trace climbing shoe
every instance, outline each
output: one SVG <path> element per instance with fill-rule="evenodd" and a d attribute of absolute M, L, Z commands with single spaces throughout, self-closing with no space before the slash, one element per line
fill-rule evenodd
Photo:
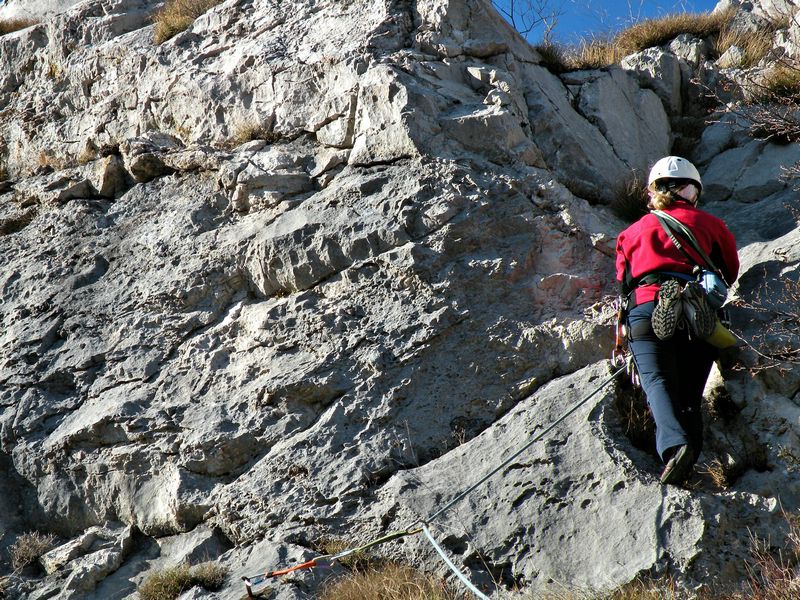
<path fill-rule="evenodd" d="M 682 315 L 681 288 L 679 281 L 671 279 L 666 281 L 662 284 L 658 293 L 658 300 L 652 315 L 651 322 L 654 333 L 659 339 L 664 340 L 671 338 Z"/>
<path fill-rule="evenodd" d="M 679 485 L 686 480 L 692 471 L 694 460 L 693 452 L 688 445 L 681 445 L 669 460 L 660 477 L 661 484 L 666 484 Z"/>
<path fill-rule="evenodd" d="M 682 295 L 683 301 L 683 311 L 687 322 L 693 334 L 700 339 L 707 339 L 713 334 L 716 326 L 717 317 L 707 300 L 706 294 L 702 287 L 696 282 L 688 282 L 684 288 Z"/>

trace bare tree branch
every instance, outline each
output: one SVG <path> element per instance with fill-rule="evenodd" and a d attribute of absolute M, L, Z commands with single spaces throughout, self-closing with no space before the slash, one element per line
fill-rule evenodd
<path fill-rule="evenodd" d="M 493 4 L 523 36 L 527 37 L 531 32 L 538 28 L 542 28 L 542 41 L 546 43 L 550 42 L 551 35 L 558 22 L 559 18 L 565 14 L 562 3 L 556 3 L 552 0 L 493 0 Z"/>

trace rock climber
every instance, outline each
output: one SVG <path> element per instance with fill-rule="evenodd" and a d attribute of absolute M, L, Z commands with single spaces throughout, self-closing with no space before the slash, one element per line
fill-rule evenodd
<path fill-rule="evenodd" d="M 718 349 L 695 335 L 679 320 L 680 300 L 675 300 L 686 280 L 693 280 L 698 258 L 693 259 L 676 246 L 653 213 L 648 213 L 619 234 L 616 249 L 616 272 L 627 314 L 628 343 L 656 426 L 656 449 L 665 466 L 660 478 L 663 484 L 681 484 L 690 476 L 702 448 L 703 432 L 701 409 L 702 393 L 713 363 L 718 355 Z M 683 157 L 667 156 L 656 162 L 649 173 L 647 189 L 649 201 L 647 207 L 665 212 L 679 221 L 691 231 L 702 249 L 718 268 L 729 287 L 737 278 L 739 265 L 735 239 L 722 220 L 697 208 L 702 189 L 702 182 L 696 167 Z M 675 329 L 657 335 L 653 328 L 664 327 Z"/>

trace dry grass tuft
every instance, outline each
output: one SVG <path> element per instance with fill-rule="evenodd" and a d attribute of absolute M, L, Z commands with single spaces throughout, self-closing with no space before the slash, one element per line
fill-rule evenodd
<path fill-rule="evenodd" d="M 776 555 L 768 540 L 758 539 L 751 534 L 750 552 L 753 560 L 748 567 L 749 574 L 748 591 L 746 595 L 733 596 L 733 600 L 788 600 L 800 597 L 800 577 L 796 574 L 797 567 L 800 562 L 800 516 L 794 516 L 786 515 L 789 528 L 787 539 L 787 547 L 783 549 Z"/>
<path fill-rule="evenodd" d="M 193 585 L 189 567 L 184 565 L 176 567 L 164 569 L 155 573 L 146 579 L 139 587 L 137 591 L 141 600 L 173 600 Z"/>
<path fill-rule="evenodd" d="M 669 15 L 661 18 L 644 20 L 619 33 L 614 39 L 614 43 L 627 54 L 641 51 L 648 48 L 665 44 L 681 34 L 688 34 L 702 38 L 708 37 L 717 34 L 730 23 L 736 11 L 731 9 L 717 13 L 684 13 Z"/>
<path fill-rule="evenodd" d="M 54 534 L 44 534 L 37 532 L 30 532 L 20 535 L 10 548 L 11 563 L 14 570 L 20 570 L 35 563 L 40 557 L 53 548 L 56 537 Z"/>
<path fill-rule="evenodd" d="M 625 56 L 625 52 L 615 41 L 601 38 L 594 38 L 590 40 L 583 40 L 569 55 L 567 63 L 570 70 L 597 69 L 603 68 L 620 61 Z"/>
<path fill-rule="evenodd" d="M 773 102 L 784 100 L 789 100 L 800 101 L 800 67 L 793 66 L 786 64 L 780 64 L 765 72 L 761 80 L 757 85 L 753 95 L 749 100 L 754 103 Z"/>
<path fill-rule="evenodd" d="M 634 177 L 623 186 L 619 191 L 610 206 L 615 215 L 621 219 L 629 223 L 634 222 L 647 213 L 648 196 L 645 184 L 640 178 Z"/>
<path fill-rule="evenodd" d="M 743 57 L 738 67 L 743 68 L 749 68 L 758 64 L 773 47 L 773 30 L 765 30 L 753 32 L 746 32 L 726 27 L 720 33 L 713 48 L 719 57 L 731 47 L 739 47 L 743 53 Z"/>
<path fill-rule="evenodd" d="M 228 574 L 228 568 L 213 562 L 205 562 L 192 567 L 185 565 L 164 569 L 156 572 L 147 578 L 139 587 L 137 591 L 141 600 L 173 600 L 189 589 L 195 586 L 200 586 L 209 591 L 219 591 L 223 586 Z"/>
<path fill-rule="evenodd" d="M 718 458 L 714 458 L 700 469 L 700 472 L 708 475 L 714 485 L 718 488 L 723 490 L 727 489 L 741 476 L 742 472 L 741 468 L 737 468 L 736 462 L 723 462 Z"/>
<path fill-rule="evenodd" d="M 281 136 L 264 125 L 256 122 L 242 123 L 235 128 L 231 139 L 231 143 L 237 145 L 243 144 L 255 140 L 264 140 L 269 143 L 272 144 L 281 139 Z"/>
<path fill-rule="evenodd" d="M 603 68 L 615 63 L 622 59 L 624 55 L 611 39 L 594 38 L 589 40 L 584 40 L 575 46 L 562 46 L 551 43 L 543 44 L 535 47 L 541 58 L 541 64 L 553 73 L 562 73 L 581 70 Z"/>
<path fill-rule="evenodd" d="M 208 591 L 217 591 L 222 588 L 227 578 L 229 571 L 226 567 L 214 562 L 203 562 L 191 568 L 191 575 L 193 582 L 201 586 Z"/>
<path fill-rule="evenodd" d="M 9 19 L 5 20 L 0 20 L 0 36 L 27 28 L 37 24 L 37 21 L 29 19 Z"/>
<path fill-rule="evenodd" d="M 567 71 L 566 67 L 564 51 L 564 47 L 560 45 L 550 42 L 546 42 L 534 46 L 540 57 L 540 64 L 553 73 L 561 73 Z"/>
<path fill-rule="evenodd" d="M 152 18 L 155 25 L 154 34 L 154 43 L 160 44 L 190 27 L 194 20 L 216 5 L 220 4 L 221 0 L 168 0 L 163 8 L 156 12 Z"/>
<path fill-rule="evenodd" d="M 350 574 L 327 585 L 319 596 L 320 600 L 468 600 L 464 594 L 449 589 L 442 580 L 420 572 L 411 567 L 390 563 L 379 568 Z"/>
<path fill-rule="evenodd" d="M 542 57 L 542 64 L 550 70 L 557 73 L 588 69 L 597 69 L 606 67 L 619 62 L 625 56 L 651 47 L 663 45 L 681 34 L 688 34 L 702 38 L 717 35 L 729 25 L 735 13 L 734 9 L 715 13 L 685 13 L 669 15 L 663 18 L 646 20 L 635 24 L 610 39 L 597 38 L 585 40 L 573 47 L 562 47 L 550 43 L 541 45 L 536 48 Z M 764 50 L 753 41 L 750 53 L 754 58 L 760 51 L 764 55 L 769 48 Z M 771 42 L 771 31 L 767 36 Z"/>
<path fill-rule="evenodd" d="M 280 141 L 282 137 L 280 134 L 273 131 L 268 127 L 255 121 L 242 123 L 236 126 L 233 131 L 231 138 L 227 142 L 226 147 L 234 148 L 250 141 L 259 140 L 263 140 L 270 144 Z"/>

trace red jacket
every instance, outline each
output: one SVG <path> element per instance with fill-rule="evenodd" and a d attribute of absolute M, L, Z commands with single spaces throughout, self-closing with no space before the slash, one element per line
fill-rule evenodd
<path fill-rule="evenodd" d="M 636 287 L 636 281 L 645 274 L 664 271 L 691 274 L 694 264 L 675 246 L 653 214 L 647 214 L 619 234 L 616 247 L 616 276 L 625 294 L 635 288 L 635 304 L 653 301 L 660 286 L 655 284 Z M 683 201 L 677 201 L 663 211 L 677 219 L 691 230 L 703 250 L 720 270 L 729 286 L 738 277 L 739 261 L 734 237 L 721 220 Z M 684 249 L 702 265 L 703 261 L 690 246 L 678 237 Z"/>

